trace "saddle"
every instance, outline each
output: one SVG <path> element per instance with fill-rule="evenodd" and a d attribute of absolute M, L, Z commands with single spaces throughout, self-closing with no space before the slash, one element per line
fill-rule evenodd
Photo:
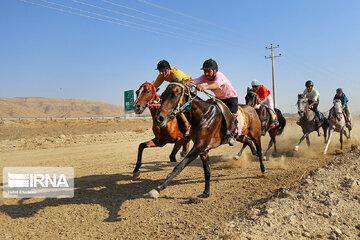
<path fill-rule="evenodd" d="M 215 103 L 217 104 L 221 111 L 226 123 L 226 126 L 228 130 L 232 128 L 234 122 L 237 116 L 237 115 L 232 113 L 230 110 L 220 99 L 214 98 Z"/>

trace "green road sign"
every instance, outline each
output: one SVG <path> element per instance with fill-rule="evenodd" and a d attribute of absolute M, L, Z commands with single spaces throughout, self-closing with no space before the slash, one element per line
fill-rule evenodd
<path fill-rule="evenodd" d="M 133 113 L 134 111 L 133 107 L 134 99 L 134 90 L 129 90 L 124 92 L 124 98 L 125 103 L 124 105 L 126 115 L 128 113 Z"/>

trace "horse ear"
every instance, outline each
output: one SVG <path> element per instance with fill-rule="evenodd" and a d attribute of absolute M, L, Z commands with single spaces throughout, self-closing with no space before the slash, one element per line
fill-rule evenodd
<path fill-rule="evenodd" d="M 247 88 L 247 92 L 248 94 L 251 90 L 248 86 Z"/>
<path fill-rule="evenodd" d="M 139 90 L 136 90 L 136 95 L 140 94 L 139 93 Z"/>
<path fill-rule="evenodd" d="M 156 92 L 158 92 L 160 88 L 156 88 Z"/>
<path fill-rule="evenodd" d="M 303 94 L 298 94 L 298 99 L 301 99 L 305 96 Z"/>

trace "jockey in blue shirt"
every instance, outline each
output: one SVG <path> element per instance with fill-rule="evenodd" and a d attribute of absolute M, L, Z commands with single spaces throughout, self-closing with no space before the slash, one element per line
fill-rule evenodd
<path fill-rule="evenodd" d="M 336 91 L 336 94 L 333 99 L 335 101 L 339 99 L 341 101 L 343 109 L 346 115 L 346 121 L 347 127 L 350 124 L 351 120 L 351 114 L 349 108 L 348 101 L 349 101 L 347 97 L 343 92 L 342 88 L 338 88 Z"/>

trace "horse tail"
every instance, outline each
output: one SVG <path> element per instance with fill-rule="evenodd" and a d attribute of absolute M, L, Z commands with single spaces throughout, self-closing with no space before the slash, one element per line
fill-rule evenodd
<path fill-rule="evenodd" d="M 282 134 L 284 129 L 286 125 L 286 120 L 279 109 L 275 108 L 275 111 L 277 115 L 279 123 L 277 134 L 278 135 Z"/>

